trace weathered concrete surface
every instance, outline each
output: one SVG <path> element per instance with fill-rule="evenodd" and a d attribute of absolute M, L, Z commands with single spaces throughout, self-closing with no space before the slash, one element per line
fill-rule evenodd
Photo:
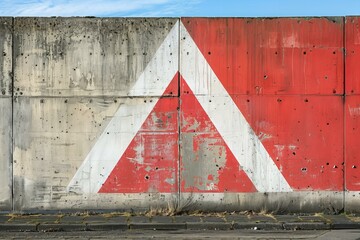
<path fill-rule="evenodd" d="M 114 112 L 122 105 L 126 105 L 131 108 L 141 104 L 146 104 L 142 98 L 129 99 L 125 98 L 67 98 L 37 98 L 21 97 L 16 99 L 14 113 L 15 118 L 14 127 L 15 148 L 14 153 L 14 182 L 15 210 L 22 210 L 30 209 L 37 210 L 47 209 L 120 208 L 144 208 L 150 205 L 162 205 L 166 207 L 172 204 L 172 194 L 160 194 L 155 191 L 148 194 L 119 194 L 115 191 L 105 194 L 92 193 L 86 194 L 74 191 L 67 192 L 67 186 L 99 137 L 114 116 Z M 144 145 L 135 145 L 134 149 L 138 155 L 145 157 L 149 150 L 146 150 Z M 156 129 L 143 132 L 142 136 L 156 135 Z M 176 159 L 170 159 L 174 167 L 171 171 L 175 173 Z M 126 118 L 130 126 L 133 121 L 131 116 Z M 177 135 L 174 135 L 176 140 L 173 144 L 177 146 Z M 140 174 L 128 172 L 128 176 Z M 121 141 L 119 140 L 117 147 L 121 147 Z M 110 132 L 109 134 L 119 134 L 119 132 Z M 140 168 L 140 159 L 136 159 Z M 127 131 L 125 126 L 121 131 Z M 173 151 L 169 156 L 177 152 Z M 159 147 L 158 142 L 154 142 Z M 85 177 L 81 180 L 86 181 Z M 176 187 L 173 191 L 177 192 Z M 121 156 L 117 156 L 119 160 Z"/>
<path fill-rule="evenodd" d="M 156 84 L 159 79 L 149 79 L 148 86 L 143 91 L 132 94 L 127 91 L 133 85 L 153 57 L 158 48 L 175 24 L 178 19 L 158 18 L 151 19 L 107 18 L 15 18 L 14 29 L 14 55 L 16 68 L 15 73 L 15 96 L 125 96 L 144 95 L 151 96 L 155 94 L 149 85 L 153 80 Z M 171 58 L 177 58 L 176 52 L 169 51 L 167 56 L 162 56 L 163 64 L 158 69 L 159 78 L 163 77 L 162 69 Z M 165 95 L 177 95 L 177 90 L 176 86 Z M 176 51 L 178 46 L 171 46 Z"/>
<path fill-rule="evenodd" d="M 113 98 L 106 99 L 100 98 L 93 99 L 79 98 L 41 98 L 19 97 L 14 100 L 14 139 L 15 143 L 14 154 L 14 184 L 15 203 L 16 209 L 44 207 L 48 204 L 60 205 L 64 201 L 62 197 L 67 196 L 66 187 L 69 182 L 84 159 L 99 135 L 109 122 L 109 117 L 113 116 L 114 113 L 121 102 L 116 103 Z M 73 204 L 70 201 L 67 206 L 71 208 Z"/>
<path fill-rule="evenodd" d="M 0 18 L 0 112 L 1 116 L 0 121 L 0 189 L 0 210 L 11 210 L 12 192 L 12 101 L 11 97 L 12 89 L 12 18 Z"/>
<path fill-rule="evenodd" d="M 193 211 L 197 210 L 210 211 L 253 211 L 258 212 L 262 211 L 269 212 L 273 212 L 278 214 L 287 213 L 316 212 L 323 212 L 331 214 L 336 214 L 342 212 L 344 208 L 343 192 L 325 191 L 298 191 L 300 192 L 276 193 L 230 193 L 232 192 L 224 193 L 181 193 L 180 204 L 181 202 L 181 209 Z"/>
<path fill-rule="evenodd" d="M 11 96 L 12 90 L 12 34 L 13 18 L 8 18 L 0 17 L 0 96 Z"/>
<path fill-rule="evenodd" d="M 360 200 L 359 202 L 360 195 L 360 191 L 345 191 L 344 194 L 344 198 L 345 211 L 348 213 L 359 213 L 360 211 Z"/>
<path fill-rule="evenodd" d="M 30 210 L 34 211 L 56 209 L 137 209 L 175 206 L 177 202 L 178 127 L 177 122 L 178 99 L 170 96 L 177 96 L 178 42 L 178 34 L 177 19 L 107 19 L 85 18 L 15 18 L 14 49 L 15 58 L 14 101 L 14 194 L 15 198 L 14 207 L 17 211 Z M 169 184 L 164 188 L 163 180 Z M 160 98 L 163 94 L 168 97 Z"/>
<path fill-rule="evenodd" d="M 12 102 L 11 98 L 0 97 L 0 111 L 1 115 L 0 124 L 0 183 L 0 210 L 11 210 L 12 206 L 12 160 L 12 127 L 11 129 L 12 122 L 12 118 L 11 111 L 12 107 Z"/>

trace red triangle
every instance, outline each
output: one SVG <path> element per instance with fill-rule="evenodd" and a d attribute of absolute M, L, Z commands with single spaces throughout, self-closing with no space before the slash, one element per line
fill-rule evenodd
<path fill-rule="evenodd" d="M 177 192 L 178 190 L 178 140 L 178 109 L 179 101 L 178 97 L 162 97 L 159 100 L 122 156 L 99 191 L 99 193 L 125 193 L 158 192 Z M 178 84 L 178 73 L 177 73 L 163 94 L 178 94 L 172 92 Z"/>
<path fill-rule="evenodd" d="M 181 104 L 181 189 L 182 192 L 256 192 L 256 189 L 244 171 L 240 167 L 238 162 L 213 124 L 185 81 L 181 78 L 182 83 Z"/>

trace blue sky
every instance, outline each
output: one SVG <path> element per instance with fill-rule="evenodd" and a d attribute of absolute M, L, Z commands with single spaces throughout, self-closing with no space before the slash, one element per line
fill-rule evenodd
<path fill-rule="evenodd" d="M 92 0 L 24 0 L 0 0 L 0 16 L 87 16 L 110 17 L 168 17 L 191 16 L 204 16 L 209 17 L 214 16 L 259 17 L 290 16 L 331 16 L 360 15 L 360 0 L 299 0 L 295 1 L 291 0 Z"/>

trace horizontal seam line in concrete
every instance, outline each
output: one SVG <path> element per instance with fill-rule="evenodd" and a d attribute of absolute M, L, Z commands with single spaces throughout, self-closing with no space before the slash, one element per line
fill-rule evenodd
<path fill-rule="evenodd" d="M 139 96 L 124 96 L 108 95 L 104 95 L 88 96 L 84 95 L 70 96 L 61 95 L 57 96 L 58 95 L 53 96 L 39 95 L 30 96 L 32 95 L 26 96 L 27 95 L 23 95 L 19 96 L 16 96 L 12 97 L 15 99 L 24 98 L 35 98 L 39 99 L 54 98 L 61 98 L 65 99 L 66 98 L 70 99 L 81 98 L 110 98 L 125 99 L 132 98 L 136 99 L 153 98 L 179 98 L 179 96 L 171 95 L 164 95 L 158 96 L 160 95 Z M 10 98 L 12 98 L 11 96 L 7 97 Z"/>
<path fill-rule="evenodd" d="M 168 94 L 160 95 L 118 95 L 111 94 L 107 95 L 106 94 L 102 95 L 75 95 L 77 96 L 71 95 L 28 95 L 22 94 L 24 95 L 14 95 L 13 97 L 16 98 L 28 97 L 41 98 L 52 98 L 60 97 L 58 98 L 64 97 L 71 98 L 92 97 L 96 98 L 97 97 L 107 97 L 128 98 L 133 98 L 156 97 L 180 97 L 180 95 L 172 95 Z M 349 96 L 360 95 L 360 93 L 358 94 L 275 94 L 271 93 L 267 94 L 258 94 L 252 93 L 248 94 L 242 93 L 229 93 L 227 96 L 273 96 L 283 97 L 291 96 L 299 96 L 322 97 L 340 97 Z M 188 96 L 186 95 L 195 96 L 207 96 L 216 97 L 220 96 L 221 97 L 225 96 L 225 95 L 203 94 L 189 94 L 185 93 L 187 94 L 181 94 L 181 96 Z M 6 98 L 6 95 L 1 95 L 0 97 L 5 96 Z M 11 95 L 8 95 L 8 97 L 12 97 Z"/>

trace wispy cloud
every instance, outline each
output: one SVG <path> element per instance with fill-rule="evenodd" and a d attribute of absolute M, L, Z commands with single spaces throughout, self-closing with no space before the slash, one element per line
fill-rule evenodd
<path fill-rule="evenodd" d="M 154 7 L 150 8 L 146 10 L 139 12 L 137 12 L 129 16 L 153 17 L 160 16 L 174 16 L 178 17 L 185 16 L 189 15 L 189 12 L 193 12 L 199 9 L 199 5 L 204 1 L 200 0 L 181 0 L 177 1 L 172 0 L 170 4 L 166 4 L 161 7 L 162 8 Z"/>
<path fill-rule="evenodd" d="M 119 0 L 95 0 L 91 1 L 85 0 L 79 0 L 75 1 L 67 0 L 29 0 L 25 1 L 15 0 L 2 0 L 0 11 L 0 15 L 5 16 L 174 16 L 183 14 L 188 9 L 201 2 L 200 0 Z"/>
<path fill-rule="evenodd" d="M 0 0 L 0 16 L 89 16 L 106 17 L 110 16 L 117 17 L 170 17 L 193 16 L 207 16 L 211 17 L 224 16 L 256 17 L 267 16 L 273 17 L 280 16 L 333 16 L 356 15 L 360 13 L 360 0 L 303 0 L 299 1 L 279 0 L 228 0 L 224 1 L 214 0 Z"/>

